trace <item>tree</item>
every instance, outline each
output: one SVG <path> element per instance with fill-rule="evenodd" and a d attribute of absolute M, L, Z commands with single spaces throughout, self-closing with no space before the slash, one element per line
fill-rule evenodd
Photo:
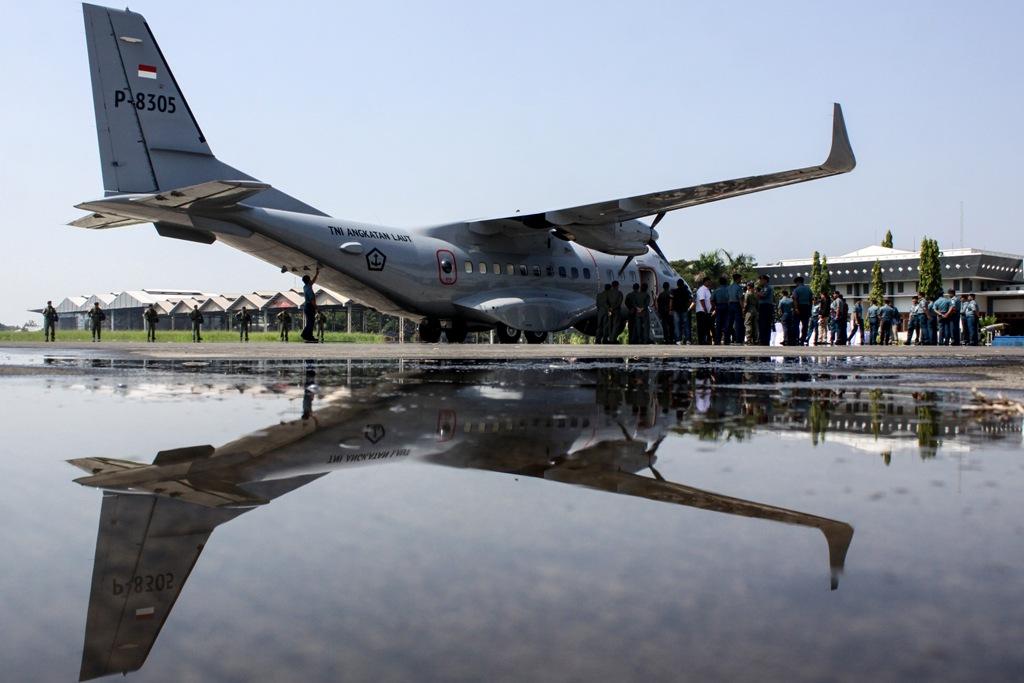
<path fill-rule="evenodd" d="M 727 270 L 727 276 L 731 277 L 732 273 L 739 273 L 744 281 L 755 280 L 757 273 L 757 263 L 753 256 L 745 253 L 738 253 L 735 257 L 729 252 L 723 249 L 718 250 L 725 258 L 724 262 Z"/>
<path fill-rule="evenodd" d="M 887 230 L 886 234 L 882 242 L 881 241 L 881 246 L 889 248 L 893 248 L 893 238 L 891 230 Z"/>
<path fill-rule="evenodd" d="M 739 253 L 734 256 L 729 252 L 720 249 L 701 253 L 695 260 L 682 259 L 669 262 L 673 269 L 689 283 L 698 283 L 703 276 L 708 276 L 716 285 L 720 276 L 725 276 L 731 279 L 732 272 L 739 272 L 744 279 L 754 279 L 756 275 L 756 261 L 750 254 Z"/>
<path fill-rule="evenodd" d="M 918 268 L 919 276 L 919 291 L 932 300 L 936 299 L 942 292 L 942 276 L 940 262 L 941 253 L 936 240 L 925 237 L 922 241 Z"/>
<path fill-rule="evenodd" d="M 820 288 L 819 291 L 828 294 L 832 293 L 832 287 L 830 279 L 830 274 L 828 268 L 827 257 L 822 256 L 821 261 L 821 272 L 819 284 Z"/>
<path fill-rule="evenodd" d="M 812 258 L 812 265 L 809 285 L 814 295 L 818 296 L 821 290 L 821 263 L 819 251 L 814 251 Z"/>
<path fill-rule="evenodd" d="M 869 303 L 879 306 L 883 304 L 885 296 L 885 289 L 882 277 L 882 269 L 879 261 L 876 260 L 873 266 L 872 271 L 870 293 L 868 297 Z"/>

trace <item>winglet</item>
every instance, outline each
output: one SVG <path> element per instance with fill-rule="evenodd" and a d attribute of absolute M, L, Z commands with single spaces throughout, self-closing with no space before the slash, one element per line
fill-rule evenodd
<path fill-rule="evenodd" d="M 823 166 L 825 168 L 836 173 L 845 173 L 853 170 L 857 163 L 849 139 L 840 103 L 834 103 L 833 133 L 830 153 Z"/>

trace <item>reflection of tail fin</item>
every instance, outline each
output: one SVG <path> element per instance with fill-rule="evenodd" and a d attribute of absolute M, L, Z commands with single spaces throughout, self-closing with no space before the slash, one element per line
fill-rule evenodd
<path fill-rule="evenodd" d="M 148 193 L 192 186 L 209 181 L 228 180 L 249 180 L 253 178 L 221 162 L 214 156 L 202 131 L 143 16 L 137 13 L 84 4 L 83 9 L 104 188 L 108 194 Z M 252 205 L 322 215 L 319 211 L 277 190 L 267 189 L 246 202 Z"/>
<path fill-rule="evenodd" d="M 168 499 L 141 495 L 105 494 L 102 503 L 80 675 L 82 681 L 114 673 L 134 671 L 142 666 L 213 528 L 245 511 L 202 508 Z"/>

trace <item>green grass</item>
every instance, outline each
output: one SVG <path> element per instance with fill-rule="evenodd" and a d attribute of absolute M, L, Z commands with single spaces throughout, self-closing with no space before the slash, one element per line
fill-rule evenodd
<path fill-rule="evenodd" d="M 365 333 L 326 332 L 325 343 L 381 343 L 385 340 L 382 335 Z M 113 331 L 103 330 L 101 341 L 146 343 L 146 332 L 136 330 Z M 191 343 L 191 331 L 171 330 L 158 330 L 156 336 L 157 343 Z M 0 341 L 44 342 L 43 331 L 20 332 L 0 332 Z M 202 336 L 204 343 L 226 343 L 239 341 L 239 333 L 231 331 L 203 331 Z M 91 342 L 91 332 L 80 330 L 59 331 L 56 336 L 57 342 Z M 249 332 L 250 343 L 280 343 L 279 332 Z M 290 333 L 289 343 L 303 343 L 297 330 Z"/>

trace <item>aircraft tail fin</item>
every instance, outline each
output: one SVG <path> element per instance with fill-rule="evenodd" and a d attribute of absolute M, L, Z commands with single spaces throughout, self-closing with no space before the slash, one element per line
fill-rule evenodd
<path fill-rule="evenodd" d="M 220 161 L 215 157 L 143 15 L 84 3 L 83 8 L 104 189 L 108 195 L 151 193 L 227 178 L 245 180 L 255 179 Z M 250 205 L 320 215 L 321 211 L 270 187 L 247 201 Z"/>

